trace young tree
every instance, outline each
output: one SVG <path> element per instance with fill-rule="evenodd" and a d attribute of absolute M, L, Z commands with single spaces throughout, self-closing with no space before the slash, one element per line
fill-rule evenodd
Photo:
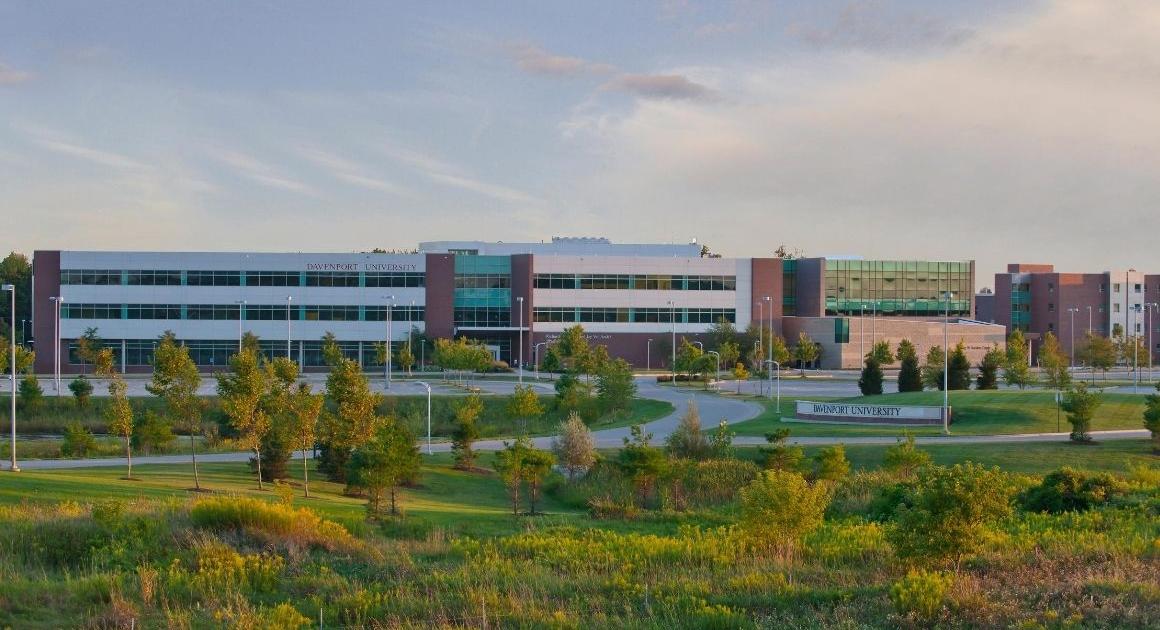
<path fill-rule="evenodd" d="M 521 466 L 523 481 L 528 485 L 529 514 L 533 515 L 537 513 L 536 506 L 543 480 L 550 472 L 556 461 L 554 455 L 550 452 L 531 447 L 522 451 L 523 461 Z"/>
<path fill-rule="evenodd" d="M 383 513 L 383 498 L 389 494 L 390 515 L 398 515 L 398 488 L 415 477 L 421 465 L 421 458 L 413 437 L 403 424 L 396 422 L 386 422 L 377 427 L 373 438 L 356 448 L 349 459 L 347 478 L 351 486 L 364 490 L 368 498 L 368 517 L 373 520 L 381 517 Z"/>
<path fill-rule="evenodd" d="M 709 446 L 710 456 L 714 459 L 730 459 L 734 458 L 735 454 L 733 443 L 735 432 L 729 430 L 729 424 L 726 419 L 722 419 L 719 423 L 717 428 L 710 435 L 710 442 Z"/>
<path fill-rule="evenodd" d="M 728 366 L 737 363 L 741 356 L 740 347 L 735 342 L 727 342 L 718 347 L 720 365 L 727 369 Z"/>
<path fill-rule="evenodd" d="M 765 434 L 765 439 L 771 445 L 767 447 L 757 447 L 762 456 L 764 468 L 772 470 L 797 471 L 801 469 L 801 465 L 804 458 L 804 451 L 800 446 L 788 444 L 790 429 L 782 428 Z"/>
<path fill-rule="evenodd" d="M 528 420 L 537 418 L 544 413 L 544 408 L 538 396 L 531 385 L 524 386 L 516 385 L 507 405 L 507 413 L 520 421 L 520 433 L 526 433 Z"/>
<path fill-rule="evenodd" d="M 1006 353 L 995 344 L 991 349 L 987 351 L 979 365 L 979 373 L 976 383 L 976 389 L 981 390 L 994 390 L 998 389 L 998 372 L 1004 364 L 1006 359 Z"/>
<path fill-rule="evenodd" d="M 590 469 L 595 464 L 597 456 L 594 443 L 594 439 L 590 430 L 577 413 L 571 412 L 566 421 L 561 423 L 557 431 L 558 435 L 552 440 L 552 449 L 561 465 L 567 473 L 569 481 L 574 480 L 576 473 Z"/>
<path fill-rule="evenodd" d="M 799 335 L 794 351 L 793 357 L 799 364 L 802 376 L 804 376 L 806 366 L 819 359 L 819 347 L 806 332 L 802 331 Z"/>
<path fill-rule="evenodd" d="M 78 421 L 73 420 L 65 426 L 60 451 L 66 457 L 84 457 L 96 448 L 96 442 L 92 433 Z"/>
<path fill-rule="evenodd" d="M 320 456 L 317 468 L 333 481 L 341 482 L 346 480 L 347 463 L 353 450 L 365 444 L 375 436 L 385 420 L 376 413 L 382 397 L 371 391 L 369 382 L 356 361 L 340 356 L 332 365 L 326 381 L 326 398 L 331 407 L 323 412 L 319 430 Z"/>
<path fill-rule="evenodd" d="M 479 438 L 480 434 L 477 424 L 478 419 L 482 413 L 484 407 L 482 399 L 478 394 L 471 394 L 463 399 L 454 409 L 455 428 L 452 433 L 452 451 L 456 469 L 471 470 L 475 467 L 476 454 L 473 448 L 474 442 Z"/>
<path fill-rule="evenodd" d="M 624 438 L 624 447 L 618 452 L 617 466 L 633 483 L 642 505 L 646 504 L 653 493 L 656 481 L 668 467 L 668 461 L 663 450 L 651 445 L 652 434 L 645 432 L 641 426 L 635 425 L 630 428 L 631 438 Z"/>
<path fill-rule="evenodd" d="M 300 382 L 289 395 L 285 409 L 285 418 L 287 422 L 287 432 L 291 436 L 294 448 L 301 451 L 302 456 L 304 497 L 309 498 L 308 463 L 307 452 L 315 446 L 318 426 L 324 402 L 323 396 L 313 393 L 311 386 L 305 382 Z"/>
<path fill-rule="evenodd" d="M 83 409 L 87 407 L 90 401 L 93 390 L 91 382 L 82 374 L 76 377 L 69 385 L 69 389 L 73 393 L 75 405 L 79 409 Z"/>
<path fill-rule="evenodd" d="M 1153 453 L 1160 454 L 1160 382 L 1156 386 L 1157 394 L 1151 394 L 1146 397 L 1146 402 L 1144 414 L 1144 427 L 1151 433 L 1152 447 Z"/>
<path fill-rule="evenodd" d="M 919 469 L 917 483 L 910 500 L 898 508 L 894 527 L 887 530 L 887 537 L 900 557 L 905 559 L 952 560 L 956 571 L 963 556 L 974 553 L 985 540 L 987 524 L 1007 516 L 1011 511 L 1012 489 L 1005 476 L 997 467 L 988 469 L 972 462 L 951 467 L 930 466 Z"/>
<path fill-rule="evenodd" d="M 815 481 L 839 482 L 849 474 L 850 465 L 845 455 L 844 445 L 838 444 L 822 449 L 814 458 L 815 463 L 813 477 Z"/>
<path fill-rule="evenodd" d="M 710 449 L 709 440 L 701 430 L 701 423 L 697 406 L 695 400 L 690 399 L 686 413 L 682 416 L 676 429 L 665 440 L 667 449 L 674 457 L 696 460 L 706 459 Z"/>
<path fill-rule="evenodd" d="M 591 351 L 583 327 L 578 324 L 565 328 L 554 345 L 559 356 L 567 369 L 575 370 L 581 373 L 587 373 L 583 371 L 591 363 L 589 355 Z"/>
<path fill-rule="evenodd" d="M 1006 360 L 1004 367 L 1004 380 L 1008 385 L 1017 386 L 1022 389 L 1034 382 L 1034 376 L 1031 372 L 1028 354 L 1028 343 L 1021 329 L 1016 328 L 1009 336 L 1007 341 Z"/>
<path fill-rule="evenodd" d="M 77 340 L 77 347 L 76 354 L 82 363 L 82 369 L 85 365 L 94 363 L 98 354 L 103 347 L 103 342 L 99 335 L 97 327 L 87 327 L 84 332 Z"/>
<path fill-rule="evenodd" d="M 1101 336 L 1095 335 L 1089 332 L 1085 336 L 1078 349 L 1078 353 L 1080 360 L 1094 370 L 1099 369 L 1104 373 L 1106 381 L 1107 372 L 1114 367 L 1117 358 L 1114 344 L 1111 340 Z"/>
<path fill-rule="evenodd" d="M 867 355 L 864 366 L 858 384 L 862 396 L 881 395 L 883 392 L 883 384 L 884 376 L 881 368 L 875 355 L 872 353 Z"/>
<path fill-rule="evenodd" d="M 1062 408 L 1067 414 L 1067 420 L 1073 427 L 1069 438 L 1073 441 L 1083 443 L 1091 442 L 1090 429 L 1095 412 L 1102 402 L 1102 394 L 1089 391 L 1085 383 L 1079 383 L 1076 387 L 1068 391 L 1063 397 Z"/>
<path fill-rule="evenodd" d="M 950 357 L 947 387 L 951 390 L 966 390 L 970 389 L 970 364 L 969 360 L 966 356 L 964 344 L 961 340 L 953 350 Z"/>
<path fill-rule="evenodd" d="M 554 344 L 546 346 L 543 357 L 540 362 L 540 371 L 548 373 L 557 373 L 563 371 L 563 365 L 559 354 Z"/>
<path fill-rule="evenodd" d="M 946 357 L 944 349 L 940 346 L 932 346 L 928 351 L 921 371 L 924 388 L 942 390 L 944 385 L 944 380 L 943 375 Z"/>
<path fill-rule="evenodd" d="M 675 372 L 691 373 L 695 363 L 700 359 L 703 354 L 702 350 L 697 346 L 693 344 L 685 337 L 681 337 L 677 351 L 675 368 Z"/>
<path fill-rule="evenodd" d="M 132 428 L 131 441 L 132 447 L 141 451 L 146 455 L 150 455 L 154 449 L 158 449 L 171 443 L 176 439 L 165 417 L 150 410 L 147 410 L 136 418 Z"/>
<path fill-rule="evenodd" d="M 495 452 L 494 467 L 507 488 L 511 502 L 513 515 L 518 515 L 522 483 L 525 476 L 524 466 L 525 452 L 531 449 L 531 443 L 527 436 L 519 436 L 514 443 L 504 443 L 505 449 Z"/>
<path fill-rule="evenodd" d="M 115 368 L 115 358 L 111 349 L 103 348 L 93 357 L 94 371 L 98 377 L 109 379 L 108 391 L 110 395 L 109 403 L 104 413 L 109 433 L 122 437 L 124 443 L 127 465 L 126 479 L 132 479 L 132 462 L 131 455 L 132 439 L 134 435 L 134 420 L 133 411 L 127 396 L 127 386 Z"/>
<path fill-rule="evenodd" d="M 898 392 L 907 392 L 922 391 L 924 387 L 916 348 L 908 339 L 904 339 L 899 342 L 896 356 L 900 364 L 900 369 L 898 379 Z"/>
<path fill-rule="evenodd" d="M 1039 364 L 1048 388 L 1059 390 L 1067 389 L 1070 385 L 1071 377 L 1069 366 L 1069 359 L 1062 349 L 1058 339 L 1053 333 L 1049 332 L 1044 335 L 1038 354 Z"/>
<path fill-rule="evenodd" d="M 892 365 L 895 361 L 895 356 L 892 352 L 889 343 L 884 340 L 875 343 L 872 348 L 868 356 L 872 357 L 880 366 L 887 366 Z"/>
<path fill-rule="evenodd" d="M 784 338 L 779 335 L 774 335 L 770 341 L 769 349 L 770 359 L 777 362 L 781 367 L 791 362 L 792 356 L 787 346 Z"/>
<path fill-rule="evenodd" d="M 165 331 L 155 349 L 152 380 L 146 387 L 147 391 L 163 400 L 173 421 L 188 432 L 190 440 L 191 454 L 194 476 L 195 490 L 201 490 L 197 458 L 196 440 L 198 435 L 202 433 L 202 414 L 204 407 L 204 400 L 198 395 L 201 379 L 196 366 L 190 356 L 188 348 L 178 344 L 175 335 L 170 331 Z"/>
<path fill-rule="evenodd" d="M 264 403 L 271 387 L 268 377 L 272 376 L 262 365 L 257 352 L 244 349 L 229 359 L 229 371 L 216 373 L 217 389 L 222 410 L 238 435 L 237 443 L 255 454 L 259 490 L 263 490 L 261 447 L 271 428 L 271 417 Z"/>
<path fill-rule="evenodd" d="M 909 477 L 919 469 L 930 464 L 931 460 L 930 454 L 917 448 L 914 436 L 907 432 L 904 439 L 899 439 L 896 445 L 890 447 L 885 450 L 883 467 L 887 470 L 897 472 L 904 476 Z"/>
<path fill-rule="evenodd" d="M 20 381 L 18 388 L 18 402 L 21 409 L 27 413 L 33 413 L 38 410 L 43 401 L 43 390 L 39 384 L 37 377 L 33 374 L 26 374 Z"/>
<path fill-rule="evenodd" d="M 597 376 L 596 386 L 597 398 L 603 411 L 607 413 L 629 409 L 637 391 L 637 387 L 631 367 L 624 359 L 617 359 L 606 363 Z"/>
<path fill-rule="evenodd" d="M 416 359 L 411 347 L 411 344 L 408 340 L 398 351 L 396 361 L 400 368 L 405 371 L 408 375 L 412 375 L 412 367 L 414 366 Z"/>
<path fill-rule="evenodd" d="M 768 549 L 786 558 L 790 557 L 808 534 L 822 525 L 825 511 L 831 499 L 829 488 L 822 484 L 810 485 L 800 473 L 782 470 L 765 470 L 740 492 L 741 515 L 739 525 L 744 536 L 756 546 Z"/>
<path fill-rule="evenodd" d="M 743 362 L 738 361 L 734 367 L 733 372 L 737 388 L 736 394 L 740 395 L 742 383 L 749 378 L 749 372 L 746 368 Z"/>
<path fill-rule="evenodd" d="M 734 324 L 722 317 L 707 328 L 708 343 L 709 347 L 718 351 L 724 356 L 723 347 L 727 344 L 731 344 L 736 347 L 738 344 L 739 335 Z"/>

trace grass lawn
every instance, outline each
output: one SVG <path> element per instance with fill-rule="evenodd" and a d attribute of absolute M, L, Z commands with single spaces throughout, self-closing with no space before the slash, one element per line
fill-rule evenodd
<path fill-rule="evenodd" d="M 451 454 L 426 455 L 418 486 L 403 491 L 402 505 L 407 517 L 405 527 L 424 530 L 434 527 L 451 533 L 477 536 L 506 534 L 518 530 L 520 521 L 510 516 L 511 506 L 503 484 L 494 474 L 472 473 L 451 469 Z M 132 482 L 124 479 L 124 466 L 65 470 L 25 470 L 17 474 L 6 473 L 0 486 L 0 504 L 70 501 L 85 503 L 108 498 L 185 501 L 198 495 L 189 490 L 193 485 L 192 467 L 188 464 L 174 465 L 134 465 Z M 300 460 L 292 460 L 289 467 L 296 493 L 294 504 L 309 507 L 328 517 L 353 527 L 363 527 L 365 499 L 343 495 L 343 485 L 325 481 L 311 462 L 310 499 L 302 498 Z M 270 501 L 277 499 L 269 483 L 264 491 L 257 491 L 256 478 L 245 463 L 199 463 L 202 487 L 216 493 L 256 496 Z M 550 515 L 544 518 L 574 518 L 575 510 L 561 506 L 544 495 L 538 507 Z M 482 454 L 480 466 L 491 467 L 491 454 Z"/>
<path fill-rule="evenodd" d="M 950 391 L 950 403 L 953 409 L 952 434 L 973 435 L 1057 432 L 1057 409 L 1053 392 L 1040 390 L 1001 390 L 981 391 Z M 941 427 L 888 427 L 782 422 L 781 416 L 792 417 L 795 399 L 783 398 L 780 416 L 766 401 L 766 411 L 754 419 L 736 424 L 733 428 L 740 435 L 762 435 L 776 428 L 788 427 L 795 436 L 844 436 L 900 435 L 905 431 L 918 435 L 936 435 L 941 433 Z M 1097 411 L 1091 430 L 1141 429 L 1145 398 L 1137 395 L 1108 393 L 1103 395 L 1103 403 Z M 942 404 L 942 392 L 926 391 L 851 398 L 835 399 L 841 402 L 870 404 L 938 406 Z M 1058 413 L 1058 431 L 1070 431 L 1065 412 Z M 827 400 L 818 396 L 802 399 Z"/>

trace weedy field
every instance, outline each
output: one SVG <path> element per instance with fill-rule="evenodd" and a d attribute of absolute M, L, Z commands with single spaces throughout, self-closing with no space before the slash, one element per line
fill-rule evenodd
<path fill-rule="evenodd" d="M 844 455 L 831 449 L 716 452 L 691 460 L 658 449 L 636 459 L 656 466 L 633 468 L 623 451 L 607 452 L 588 474 L 549 477 L 535 515 L 527 515 L 526 493 L 515 502 L 486 454 L 475 471 L 455 470 L 449 455 L 427 458 L 416 481 L 401 494 L 402 516 L 368 522 L 362 497 L 345 495 L 343 486 L 311 478 L 309 499 L 303 497 L 300 477 L 260 492 L 244 463 L 202 466 L 203 493 L 190 493 L 191 473 L 187 466 L 138 466 L 130 482 L 119 468 L 26 472 L 0 477 L 0 626 L 19 628 L 94 627 L 572 627 L 710 628 L 915 627 L 1156 627 L 1160 622 L 1160 467 L 1143 440 L 1087 446 L 1024 444 L 1013 450 L 995 446 L 851 447 Z M 1002 470 L 960 463 L 967 460 L 1000 465 Z"/>

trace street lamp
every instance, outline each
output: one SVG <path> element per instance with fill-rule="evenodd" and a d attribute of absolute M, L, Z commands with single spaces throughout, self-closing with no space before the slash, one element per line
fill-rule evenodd
<path fill-rule="evenodd" d="M 286 317 L 287 325 L 287 359 L 292 361 L 291 321 L 292 320 L 291 313 L 291 308 L 292 296 L 287 295 Z"/>
<path fill-rule="evenodd" d="M 431 419 L 431 397 L 432 387 L 426 382 L 416 382 L 417 384 L 426 388 L 427 392 L 427 454 L 432 455 Z"/>
<path fill-rule="evenodd" d="M 763 300 L 769 303 L 769 345 L 768 354 L 772 359 L 773 341 L 773 311 L 772 300 L 770 296 L 765 296 Z"/>
<path fill-rule="evenodd" d="M 236 300 L 235 304 L 239 305 L 237 325 L 238 323 L 238 330 L 237 334 L 238 338 L 238 351 L 241 352 L 243 348 L 242 339 L 243 334 L 242 330 L 244 313 L 247 302 L 246 300 Z"/>
<path fill-rule="evenodd" d="M 518 380 L 520 385 L 522 385 L 523 367 L 523 332 L 524 326 L 523 322 L 524 316 L 524 307 L 523 309 L 524 300 L 524 296 L 517 296 L 519 316 L 519 326 L 518 330 L 519 346 Z"/>
<path fill-rule="evenodd" d="M 27 333 L 27 325 L 30 321 L 26 319 L 21 319 L 22 335 L 22 342 L 27 346 L 28 342 Z"/>
<path fill-rule="evenodd" d="M 773 370 L 776 369 L 776 412 L 780 414 L 780 378 L 781 364 L 777 361 L 771 359 L 767 361 L 771 365 L 770 378 L 773 379 Z"/>
<path fill-rule="evenodd" d="M 1159 303 L 1146 303 L 1148 310 L 1147 324 L 1148 340 L 1148 350 L 1147 355 L 1148 359 L 1149 379 L 1150 384 L 1153 380 L 1153 354 L 1154 348 L 1152 339 L 1153 325 L 1153 310 L 1160 307 Z"/>
<path fill-rule="evenodd" d="M 702 342 L 698 341 L 693 341 L 692 344 L 698 346 L 698 347 L 704 354 L 704 345 Z"/>
<path fill-rule="evenodd" d="M 666 302 L 670 307 L 670 317 L 672 330 L 671 343 L 671 365 L 670 365 L 673 376 L 673 384 L 676 385 L 676 372 L 675 357 L 676 353 L 675 334 L 676 325 L 675 310 L 675 305 L 674 301 L 670 300 Z"/>
<path fill-rule="evenodd" d="M 1138 327 L 1139 315 L 1143 309 L 1142 305 L 1138 304 L 1129 309 L 1132 315 L 1131 325 L 1133 358 L 1133 393 L 1138 393 L 1139 372 L 1138 365 L 1138 350 L 1139 340 Z"/>
<path fill-rule="evenodd" d="M 1070 316 L 1070 324 L 1069 328 L 1070 340 L 1070 366 L 1074 368 L 1075 362 L 1074 330 L 1074 319 L 1075 313 L 1079 312 L 1079 307 L 1072 307 L 1067 309 Z"/>
<path fill-rule="evenodd" d="M 11 330 L 10 367 L 11 391 L 10 395 L 11 407 L 10 411 L 11 423 L 11 450 L 10 471 L 19 472 L 16 457 L 16 358 L 17 350 L 15 332 L 16 296 L 16 289 L 14 284 L 5 284 L 0 286 L 0 290 L 11 292 L 11 315 L 10 320 Z"/>
<path fill-rule="evenodd" d="M 949 312 L 950 302 L 953 296 L 952 292 L 944 292 L 945 303 L 944 324 L 944 362 L 943 385 L 943 408 L 942 412 L 943 428 L 943 434 L 949 434 L 949 395 L 948 391 L 949 387 Z"/>
<path fill-rule="evenodd" d="M 646 372 L 651 370 L 651 343 L 653 340 L 652 338 L 648 338 L 646 342 Z"/>
<path fill-rule="evenodd" d="M 60 328 L 61 306 L 65 299 L 61 296 L 53 296 L 49 298 L 54 304 L 54 390 L 57 396 L 60 397 Z M 16 395 L 14 390 L 13 395 Z"/>
<path fill-rule="evenodd" d="M 385 357 L 384 364 L 384 389 L 388 391 L 390 387 L 392 350 L 392 330 L 393 304 L 395 299 L 395 295 L 387 295 L 382 298 L 387 300 L 385 321 L 386 321 Z"/>

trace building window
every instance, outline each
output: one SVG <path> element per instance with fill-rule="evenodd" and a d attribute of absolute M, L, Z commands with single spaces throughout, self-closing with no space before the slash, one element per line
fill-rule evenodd
<path fill-rule="evenodd" d="M 1141 293 L 1143 289 L 1142 284 L 1138 283 L 1134 285 L 1134 292 L 1137 293 Z"/>
<path fill-rule="evenodd" d="M 1048 311 L 1053 313 L 1054 311 L 1055 313 L 1056 308 L 1054 303 L 1049 303 L 1048 306 Z"/>
<path fill-rule="evenodd" d="M 1053 332 L 1054 330 L 1054 324 L 1052 323 L 1048 323 L 1048 330 L 1049 332 Z"/>
<path fill-rule="evenodd" d="M 240 308 L 238 305 L 220 304 L 198 304 L 186 306 L 186 318 L 192 320 L 237 320 L 240 316 Z"/>
<path fill-rule="evenodd" d="M 504 274 L 456 274 L 455 279 L 455 288 L 460 289 L 495 289 L 510 288 L 510 275 Z"/>
<path fill-rule="evenodd" d="M 1120 293 L 1121 289 L 1121 284 L 1119 283 L 1114 283 L 1113 286 L 1113 292 L 1116 293 Z"/>
<path fill-rule="evenodd" d="M 276 271 L 254 271 L 252 272 L 246 272 L 245 283 L 246 286 L 301 286 L 301 274 L 298 272 Z"/>
<path fill-rule="evenodd" d="M 576 276 L 572 274 L 534 274 L 533 286 L 537 289 L 576 289 L 577 285 Z"/>
<path fill-rule="evenodd" d="M 189 286 L 240 286 L 240 272 L 236 271 L 224 271 L 196 270 L 196 271 L 186 271 L 186 284 Z"/>
<path fill-rule="evenodd" d="M 1055 287 L 1054 283 L 1048 283 L 1047 287 L 1049 293 L 1053 293 L 1055 289 Z"/>
<path fill-rule="evenodd" d="M 308 305 L 303 307 L 303 319 L 307 321 L 359 321 L 359 306 L 331 305 Z"/>
<path fill-rule="evenodd" d="M 408 288 L 421 287 L 425 286 L 425 273 L 421 272 L 389 272 L 385 273 L 373 272 L 369 272 L 365 274 L 365 287 L 371 287 L 394 288 Z"/>
<path fill-rule="evenodd" d="M 359 287 L 359 272 L 305 272 L 305 286 L 310 287 Z"/>
<path fill-rule="evenodd" d="M 177 320 L 181 319 L 181 309 L 180 305 L 174 304 L 127 304 L 125 311 L 127 319 L 156 320 Z"/>
<path fill-rule="evenodd" d="M 457 306 L 454 310 L 454 321 L 456 326 L 475 327 L 507 327 L 511 325 L 511 307 L 479 307 Z"/>
<path fill-rule="evenodd" d="M 69 269 L 67 270 L 62 270 L 60 283 L 63 285 L 118 285 L 122 284 L 122 275 L 120 270 L 85 270 Z"/>
<path fill-rule="evenodd" d="M 423 306 L 399 306 L 397 305 L 391 308 L 392 321 L 409 321 L 416 322 L 424 320 L 424 314 L 425 310 Z M 385 321 L 387 308 L 386 306 L 368 306 L 364 308 L 364 321 Z"/>
<path fill-rule="evenodd" d="M 1120 313 L 1121 311 L 1120 304 L 1118 303 L 1114 303 L 1113 306 L 1113 313 Z"/>
<path fill-rule="evenodd" d="M 247 304 L 244 309 L 245 316 L 244 319 L 248 321 L 286 321 L 288 313 L 291 320 L 297 320 L 301 318 L 300 313 L 301 306 L 294 306 L 288 309 L 286 304 L 267 305 L 251 304 Z"/>
<path fill-rule="evenodd" d="M 174 270 L 167 271 L 147 270 L 130 270 L 126 272 L 126 282 L 128 285 L 141 286 L 177 286 L 181 285 L 181 272 Z"/>
<path fill-rule="evenodd" d="M 61 305 L 61 315 L 62 319 L 122 319 L 122 304 L 103 304 L 67 303 Z"/>

